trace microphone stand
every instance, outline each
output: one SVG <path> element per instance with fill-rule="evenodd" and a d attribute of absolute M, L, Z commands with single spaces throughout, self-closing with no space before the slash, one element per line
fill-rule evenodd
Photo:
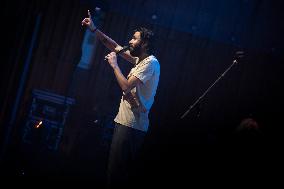
<path fill-rule="evenodd" d="M 213 84 L 211 84 L 209 88 L 192 104 L 189 108 L 180 118 L 181 119 L 183 119 L 196 105 L 197 104 L 201 101 L 204 96 L 209 92 L 214 85 L 216 85 L 216 84 L 233 66 L 238 63 L 238 60 L 244 56 L 244 52 L 242 51 L 238 51 L 235 53 L 236 57 L 233 61 L 231 65 L 215 80 Z M 200 114 L 199 112 L 198 114 Z"/>

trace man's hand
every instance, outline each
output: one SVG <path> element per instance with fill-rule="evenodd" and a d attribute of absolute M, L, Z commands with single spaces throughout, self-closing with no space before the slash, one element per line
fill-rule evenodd
<path fill-rule="evenodd" d="M 88 27 L 92 32 L 96 30 L 96 28 L 92 20 L 90 11 L 88 9 L 88 18 L 84 18 L 82 22 L 81 23 L 83 27 L 84 25 Z"/>
<path fill-rule="evenodd" d="M 108 62 L 111 66 L 113 69 L 118 68 L 117 59 L 116 53 L 114 52 L 112 52 L 106 56 L 105 57 L 106 60 L 108 60 Z"/>

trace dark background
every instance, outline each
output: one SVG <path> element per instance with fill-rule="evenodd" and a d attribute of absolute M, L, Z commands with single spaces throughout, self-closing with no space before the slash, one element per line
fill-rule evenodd
<path fill-rule="evenodd" d="M 98 18 L 100 29 L 121 45 L 127 44 L 135 28 L 142 25 L 152 29 L 156 36 L 156 55 L 161 65 L 160 82 L 150 116 L 151 123 L 141 161 L 136 172 L 150 175 L 150 179 L 160 174 L 162 183 L 167 178 L 184 178 L 182 171 L 196 175 L 213 175 L 222 166 L 227 167 L 224 172 L 235 169 L 228 168 L 244 158 L 245 154 L 235 159 L 230 158 L 229 152 L 233 151 L 229 141 L 233 132 L 243 119 L 250 117 L 256 120 L 265 139 L 265 144 L 261 144 L 262 154 L 253 160 L 261 159 L 261 165 L 275 163 L 281 142 L 283 94 L 283 21 L 282 1 L 256 0 L 219 0 L 215 1 L 203 0 L 135 0 L 110 0 L 92 1 L 88 0 L 36 1 L 24 1 L 1 1 L 2 37 L 0 113 L 2 156 L 3 174 L 20 178 L 38 175 L 52 179 L 63 178 L 92 179 L 104 182 L 105 176 L 105 167 L 111 133 L 110 124 L 118 109 L 121 92 L 111 69 L 104 61 L 104 57 L 109 51 L 100 43 L 92 39 L 87 42 L 96 44 L 90 62 L 90 69 L 82 69 L 77 67 L 82 54 L 82 44 L 86 30 L 81 25 L 82 18 L 86 17 L 88 8 L 94 14 L 96 6 L 101 8 Z M 40 149 L 45 147 L 23 144 L 21 137 L 30 107 L 33 89 L 45 90 L 55 94 L 72 97 L 76 100 L 76 104 L 72 106 L 67 118 L 59 149 L 55 152 Z M 224 75 L 184 119 L 179 118 L 233 62 L 236 51 L 243 51 L 246 55 Z M 119 64 L 126 75 L 131 65 L 119 58 Z M 264 160 L 264 156 L 271 157 Z"/>

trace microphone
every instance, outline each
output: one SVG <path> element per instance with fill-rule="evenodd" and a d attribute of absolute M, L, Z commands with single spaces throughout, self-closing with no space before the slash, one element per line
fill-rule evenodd
<path fill-rule="evenodd" d="M 123 46 L 123 48 L 117 52 L 115 53 L 118 55 L 121 53 L 126 51 L 130 49 L 130 46 L 126 45 L 128 46 Z"/>
<path fill-rule="evenodd" d="M 244 56 L 244 51 L 236 51 L 235 54 L 236 58 L 243 58 Z"/>
<path fill-rule="evenodd" d="M 234 61 L 232 62 L 237 63 L 239 63 L 237 62 L 241 60 L 239 59 L 241 59 L 245 56 L 244 53 L 245 55 L 244 51 L 236 51 L 234 57 Z"/>
<path fill-rule="evenodd" d="M 126 51 L 130 49 L 130 46 L 126 45 L 127 46 L 123 46 L 122 49 L 121 49 L 117 52 L 116 53 L 117 55 L 121 54 L 121 53 Z M 108 60 L 106 58 L 103 60 Z"/>

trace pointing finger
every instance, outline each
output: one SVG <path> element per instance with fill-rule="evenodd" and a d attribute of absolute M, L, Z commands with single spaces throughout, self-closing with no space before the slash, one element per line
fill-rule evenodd
<path fill-rule="evenodd" d="M 91 14 L 89 10 L 88 9 L 88 14 L 89 18 L 91 18 Z"/>

